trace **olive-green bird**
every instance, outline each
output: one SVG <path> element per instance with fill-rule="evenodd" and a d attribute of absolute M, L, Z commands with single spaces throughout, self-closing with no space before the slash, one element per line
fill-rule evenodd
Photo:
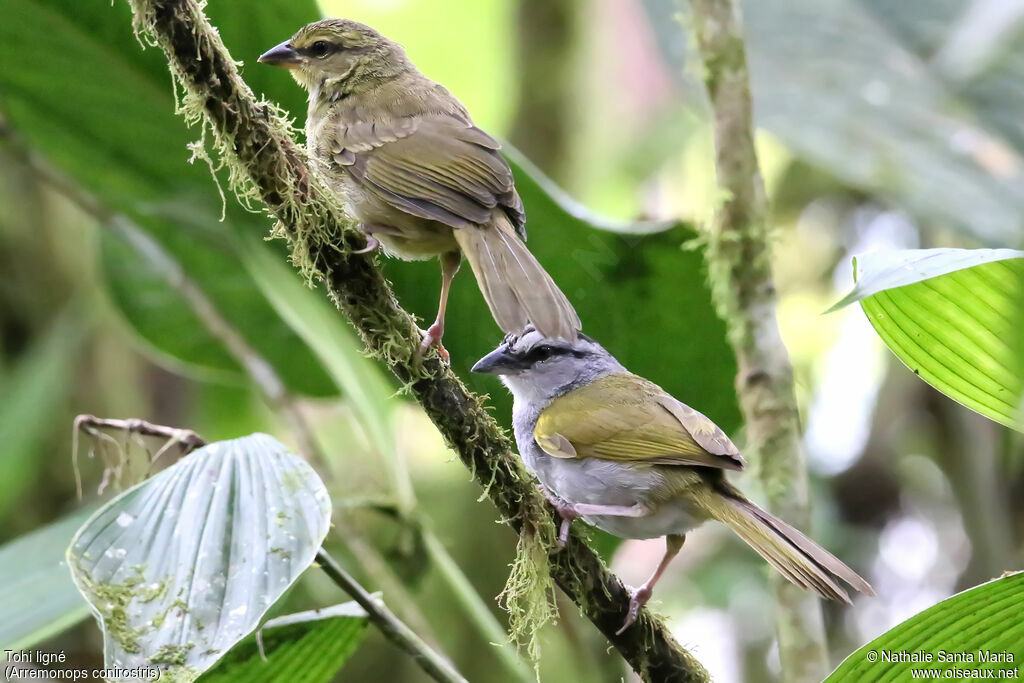
<path fill-rule="evenodd" d="M 618 537 L 643 539 L 666 536 L 666 553 L 649 580 L 631 593 L 630 607 L 621 631 L 633 623 L 671 559 L 680 551 L 686 533 L 709 519 L 723 522 L 791 582 L 827 598 L 850 602 L 840 580 L 861 592 L 874 595 L 870 585 L 846 565 L 795 528 L 756 506 L 726 480 L 725 471 L 743 469 L 743 459 L 727 435 L 704 415 L 672 397 L 655 383 L 629 372 L 598 343 L 582 334 L 573 342 L 547 339 L 532 329 L 519 337 L 511 337 L 472 367 L 474 371 L 499 375 L 514 396 L 513 423 L 518 449 L 528 469 L 538 478 L 563 520 L 560 538 L 564 544 L 571 520 L 577 517 Z"/>
<path fill-rule="evenodd" d="M 443 272 L 437 320 L 425 333 L 423 350 L 442 341 L 449 286 L 465 254 L 496 323 L 507 333 L 518 333 L 531 323 L 548 337 L 574 340 L 581 323 L 569 301 L 525 246 L 525 213 L 509 166 L 499 152 L 500 144 L 474 125 L 465 107 L 442 86 L 423 76 L 407 57 L 402 47 L 365 25 L 346 19 L 327 19 L 304 26 L 292 38 L 261 55 L 259 62 L 285 67 L 309 93 L 307 144 L 333 184 L 345 194 L 367 237 L 369 251 L 382 244 L 387 252 L 409 261 L 440 255 Z"/>

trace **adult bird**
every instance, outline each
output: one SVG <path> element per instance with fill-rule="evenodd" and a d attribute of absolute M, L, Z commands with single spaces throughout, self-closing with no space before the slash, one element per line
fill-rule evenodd
<path fill-rule="evenodd" d="M 475 126 L 465 107 L 441 85 L 425 77 L 408 59 L 402 47 L 366 25 L 346 19 L 327 19 L 309 24 L 259 58 L 262 63 L 288 68 L 297 82 L 308 91 L 307 144 L 329 179 L 347 198 L 367 238 L 367 252 L 381 245 L 389 253 L 410 261 L 440 255 L 442 278 L 437 318 L 424 334 L 422 352 L 435 343 L 445 355 L 441 342 L 450 285 L 465 254 L 496 323 L 507 333 L 518 333 L 530 323 L 549 337 L 574 340 L 581 323 L 569 301 L 526 247 L 525 214 L 509 165 L 499 153 L 500 143 Z"/>
<path fill-rule="evenodd" d="M 514 395 L 513 423 L 517 446 L 528 470 L 538 478 L 563 521 L 559 539 L 564 545 L 570 522 L 577 517 L 618 537 L 643 539 L 666 536 L 666 553 L 654 573 L 639 589 L 631 590 L 630 607 L 622 631 L 632 624 L 670 561 L 680 551 L 686 533 L 709 519 L 722 521 L 787 579 L 826 598 L 850 602 L 840 580 L 863 593 L 874 595 L 870 585 L 851 569 L 798 530 L 758 507 L 727 481 L 725 471 L 743 469 L 743 461 L 735 445 L 709 418 L 679 401 L 652 382 L 630 372 L 598 343 L 582 334 L 574 341 L 550 340 L 530 328 L 522 336 L 511 336 L 473 367 L 474 372 L 497 374 Z"/>

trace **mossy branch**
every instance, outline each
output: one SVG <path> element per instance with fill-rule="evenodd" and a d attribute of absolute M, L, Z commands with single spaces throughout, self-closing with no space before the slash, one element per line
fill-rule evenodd
<path fill-rule="evenodd" d="M 350 253 L 365 241 L 333 196 L 310 171 L 304 151 L 292 138 L 289 126 L 274 106 L 257 100 L 238 73 L 236 66 L 195 0 L 130 0 L 139 34 L 158 45 L 167 56 L 175 82 L 182 91 L 182 113 L 193 122 L 200 121 L 210 129 L 232 173 L 232 181 L 241 198 L 259 200 L 278 221 L 278 231 L 290 241 L 293 262 L 308 275 L 323 282 L 332 299 L 357 329 L 367 349 L 382 361 L 410 391 L 501 513 L 533 548 L 554 536 L 553 514 L 526 475 L 504 432 L 487 412 L 481 400 L 470 393 L 435 353 L 420 360 L 416 352 L 420 337 L 414 321 L 400 306 L 371 258 Z M 704 668 L 674 640 L 662 622 L 644 609 L 637 623 L 620 636 L 615 634 L 627 614 L 628 595 L 621 582 L 608 571 L 596 554 L 574 533 L 564 550 L 544 547 L 544 568 L 645 681 L 706 681 Z"/>
<path fill-rule="evenodd" d="M 779 332 L 776 316 L 776 294 L 771 273 L 768 208 L 754 143 L 751 96 L 745 48 L 738 4 L 731 0 L 690 0 L 693 27 L 704 69 L 704 80 L 713 110 L 717 180 L 724 199 L 707 230 L 707 260 L 715 305 L 725 322 L 738 364 L 736 386 L 746 426 L 747 452 L 756 465 L 771 511 L 798 527 L 806 528 L 809 521 L 809 496 L 790 361 Z M 823 623 L 819 599 L 775 575 L 774 580 L 778 604 L 777 625 L 784 678 L 788 681 L 819 681 L 828 673 Z"/>

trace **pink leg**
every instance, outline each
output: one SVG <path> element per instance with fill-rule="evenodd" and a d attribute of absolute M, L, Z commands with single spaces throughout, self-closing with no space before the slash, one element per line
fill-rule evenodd
<path fill-rule="evenodd" d="M 683 545 L 685 539 L 685 535 L 667 535 L 666 540 L 666 551 L 657 568 L 648 580 L 637 589 L 630 589 L 630 602 L 627 617 L 623 625 L 616 633 L 617 635 L 622 633 L 636 621 L 640 608 L 647 603 L 651 596 L 654 586 L 660 578 L 671 561 L 679 552 Z"/>
<path fill-rule="evenodd" d="M 548 501 L 555 509 L 558 513 L 561 519 L 559 535 L 557 541 L 560 548 L 566 545 L 570 528 L 571 522 L 579 516 L 574 510 L 574 506 L 550 491 L 547 487 L 542 484 L 537 485 L 538 490 L 543 493 Z"/>
<path fill-rule="evenodd" d="M 564 547 L 567 541 L 570 525 L 573 520 L 582 516 L 593 516 L 604 515 L 609 516 L 642 517 L 650 514 L 650 509 L 638 503 L 632 506 L 619 506 L 571 503 L 558 496 L 542 484 L 537 487 L 545 496 L 558 513 L 562 520 L 558 541 L 560 547 Z"/>
<path fill-rule="evenodd" d="M 436 346 L 447 363 L 449 359 L 449 355 L 442 343 L 447 302 L 452 281 L 459 269 L 461 262 L 461 254 L 457 252 L 450 252 L 441 255 L 442 280 L 438 312 L 435 322 L 424 332 L 424 338 L 420 346 L 421 354 L 425 353 L 432 346 Z"/>

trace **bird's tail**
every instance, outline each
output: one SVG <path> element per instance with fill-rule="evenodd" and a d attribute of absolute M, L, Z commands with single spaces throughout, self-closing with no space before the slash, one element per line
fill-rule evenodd
<path fill-rule="evenodd" d="M 841 561 L 798 530 L 755 505 L 728 484 L 719 485 L 722 495 L 710 494 L 704 506 L 712 517 L 726 524 L 761 556 L 791 582 L 805 589 L 811 590 L 826 598 L 851 603 L 848 595 L 836 579 L 842 579 L 854 589 L 868 595 L 875 595 L 872 587 L 861 577 Z"/>
<path fill-rule="evenodd" d="M 544 337 L 574 340 L 582 324 L 572 305 L 515 232 L 511 224 L 502 213 L 489 226 L 454 229 L 455 238 L 469 262 L 484 297 L 496 322 L 502 330 L 508 333 L 520 333 L 530 322 Z"/>

